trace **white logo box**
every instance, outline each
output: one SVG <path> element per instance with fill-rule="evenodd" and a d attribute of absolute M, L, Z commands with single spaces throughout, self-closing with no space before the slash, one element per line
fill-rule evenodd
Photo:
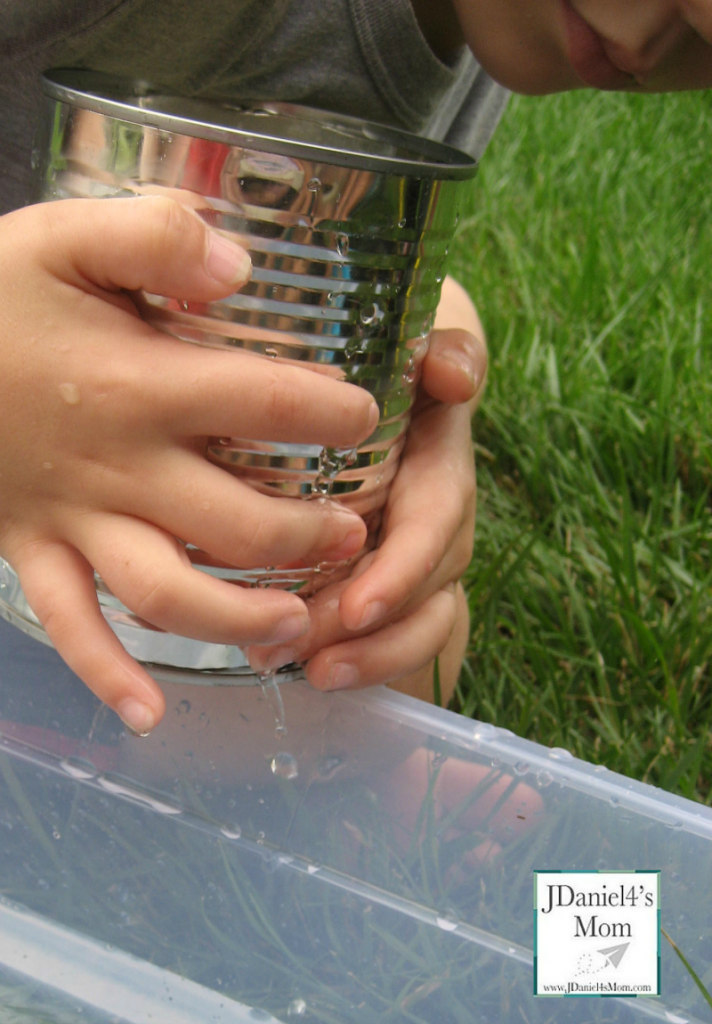
<path fill-rule="evenodd" d="M 660 871 L 646 869 L 625 871 L 593 870 L 589 871 L 543 870 L 534 872 L 534 994 L 540 996 L 660 996 Z"/>

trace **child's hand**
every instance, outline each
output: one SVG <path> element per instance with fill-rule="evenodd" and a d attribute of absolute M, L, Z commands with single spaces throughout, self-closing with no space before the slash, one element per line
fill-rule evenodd
<path fill-rule="evenodd" d="M 303 661 L 308 680 L 319 689 L 363 686 L 412 678 L 446 648 L 462 603 L 454 585 L 470 563 L 474 531 L 476 495 L 470 417 L 486 376 L 486 350 L 479 321 L 469 298 L 453 281 L 447 281 L 423 372 L 421 388 L 398 473 L 389 492 L 378 549 L 358 562 L 350 579 L 325 588 L 309 600 L 311 629 L 294 643 L 273 648 L 252 648 L 247 652 L 254 669 L 275 668 L 290 661 Z M 454 680 L 443 686 L 443 695 L 454 686 Z"/>
<path fill-rule="evenodd" d="M 206 302 L 230 294 L 250 276 L 249 259 L 243 251 L 209 230 L 195 214 L 166 198 L 71 200 L 29 207 L 0 219 L 0 279 L 3 297 L 0 348 L 0 552 L 17 572 L 30 604 L 66 663 L 136 731 L 145 732 L 159 721 L 165 708 L 159 688 L 125 651 L 104 620 L 95 595 L 94 569 L 125 605 L 156 627 L 207 641 L 231 644 L 291 643 L 309 628 L 308 611 L 300 597 L 277 590 L 246 590 L 192 569 L 182 541 L 199 547 L 221 561 L 244 567 L 349 557 L 361 548 L 366 532 L 362 519 L 330 502 L 309 502 L 263 496 L 204 459 L 208 437 L 237 436 L 341 447 L 356 445 L 373 431 L 379 410 L 364 390 L 303 369 L 278 365 L 248 354 L 199 348 L 159 333 L 141 320 L 128 293 L 140 289 L 175 298 Z"/>

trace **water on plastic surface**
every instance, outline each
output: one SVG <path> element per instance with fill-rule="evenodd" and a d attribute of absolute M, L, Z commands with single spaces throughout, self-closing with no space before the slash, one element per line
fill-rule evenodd
<path fill-rule="evenodd" d="M 167 687 L 168 711 L 164 725 L 146 740 L 128 736 L 50 651 L 23 639 L 0 672 L 0 926 L 22 907 L 34 946 L 48 953 L 90 940 L 97 971 L 116 979 L 147 999 L 167 983 L 176 999 L 180 985 L 185 1006 L 221 1006 L 225 1020 L 378 1024 L 458 1024 L 462 1021 L 581 1023 L 581 1001 L 534 999 L 532 993 L 532 871 L 537 868 L 661 868 L 665 927 L 693 962 L 707 964 L 712 956 L 709 891 L 701 882 L 712 870 L 712 824 L 710 812 L 525 742 L 491 726 L 470 722 L 385 691 L 325 695 L 297 683 L 281 689 L 289 736 L 275 736 L 274 710 L 259 688 Z M 705 1007 L 672 950 L 662 949 L 663 999 L 654 1001 L 586 1000 L 587 1021 L 705 1020 Z M 9 965 L 0 927 L 0 964 Z"/>

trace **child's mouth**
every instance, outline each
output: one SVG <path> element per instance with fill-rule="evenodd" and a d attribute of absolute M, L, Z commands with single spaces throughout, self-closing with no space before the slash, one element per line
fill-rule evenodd
<path fill-rule="evenodd" d="M 603 40 L 572 6 L 569 0 L 561 0 L 568 59 L 571 67 L 584 84 L 599 89 L 608 90 L 625 89 L 636 83 L 634 77 L 623 71 L 612 62 L 605 49 Z"/>

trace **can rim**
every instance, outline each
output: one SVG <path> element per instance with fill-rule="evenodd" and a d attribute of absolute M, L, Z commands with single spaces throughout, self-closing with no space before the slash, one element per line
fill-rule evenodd
<path fill-rule="evenodd" d="M 47 72 L 41 78 L 42 92 L 55 100 L 123 121 L 174 134 L 185 135 L 234 146 L 238 145 L 290 157 L 305 157 L 329 164 L 417 178 L 462 180 L 474 177 L 478 163 L 469 155 L 445 144 L 390 127 L 301 105 L 269 101 L 249 101 L 249 105 L 241 106 L 225 99 L 205 100 L 173 95 L 148 83 L 78 69 L 58 68 Z M 291 128 L 291 138 L 274 129 L 286 125 Z M 222 123 L 217 115 L 222 114 L 228 123 Z"/>

